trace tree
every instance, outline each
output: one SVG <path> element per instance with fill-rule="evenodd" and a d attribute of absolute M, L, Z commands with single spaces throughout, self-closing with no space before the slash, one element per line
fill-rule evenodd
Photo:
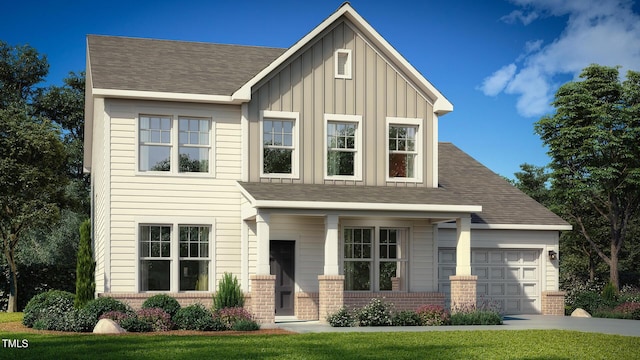
<path fill-rule="evenodd" d="M 49 66 L 45 56 L 38 54 L 36 50 L 28 45 L 20 46 L 11 46 L 0 39 L 0 109 L 6 109 L 12 104 L 19 103 L 23 103 L 31 99 L 35 92 L 34 85 L 42 81 L 47 74 Z"/>
<path fill-rule="evenodd" d="M 548 184 L 552 174 L 546 172 L 546 166 L 541 167 L 526 163 L 520 165 L 521 171 L 514 174 L 516 181 L 510 181 L 514 186 L 541 204 L 551 208 L 552 206 L 551 190 Z"/>
<path fill-rule="evenodd" d="M 76 272 L 76 295 L 74 305 L 77 308 L 81 308 L 88 302 L 94 298 L 95 288 L 95 264 L 91 248 L 91 229 L 90 220 L 85 220 L 80 227 L 80 241 L 78 249 Z"/>
<path fill-rule="evenodd" d="M 609 266 L 610 281 L 619 288 L 619 255 L 625 241 L 639 241 L 628 237 L 629 224 L 639 212 L 640 198 L 640 123 L 640 72 L 628 71 L 626 80 L 620 82 L 618 68 L 601 66 L 593 64 L 584 69 L 580 75 L 581 81 L 570 82 L 560 87 L 552 104 L 556 109 L 555 114 L 543 117 L 535 124 L 535 130 L 550 150 L 553 187 L 557 189 L 557 194 L 562 213 L 568 216 L 601 259 Z M 593 213 L 607 225 L 607 246 L 602 246 L 598 238 L 598 231 L 593 229 L 595 221 L 585 214 Z"/>

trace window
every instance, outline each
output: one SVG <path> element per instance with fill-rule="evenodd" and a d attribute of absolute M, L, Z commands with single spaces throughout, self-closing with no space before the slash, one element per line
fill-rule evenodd
<path fill-rule="evenodd" d="M 157 225 L 139 225 L 140 273 L 139 291 L 209 291 L 210 245 L 210 239 L 211 225 L 184 225 L 161 224 Z"/>
<path fill-rule="evenodd" d="M 361 150 L 361 142 L 360 117 L 356 116 L 340 115 L 326 115 L 326 177 L 328 178 L 360 180 L 361 176 L 361 168 L 360 164 Z"/>
<path fill-rule="evenodd" d="M 261 164 L 262 172 L 262 176 L 271 177 L 297 177 L 297 130 L 296 125 L 299 113 L 267 111 L 263 111 L 261 124 L 262 142 Z"/>
<path fill-rule="evenodd" d="M 347 49 L 341 49 L 336 51 L 334 55 L 335 61 L 335 78 L 351 79 L 351 50 Z"/>
<path fill-rule="evenodd" d="M 419 125 L 420 119 L 398 119 L 390 118 L 388 121 L 388 156 L 387 161 L 388 175 L 387 173 L 388 180 L 399 181 L 417 181 L 421 179 L 420 152 L 420 129 Z"/>
<path fill-rule="evenodd" d="M 211 120 L 199 118 L 170 116 L 153 116 L 141 115 L 139 119 L 139 171 L 151 173 L 155 172 L 176 173 L 210 173 L 211 139 Z"/>
<path fill-rule="evenodd" d="M 407 262 L 408 236 L 409 232 L 407 228 L 387 228 L 375 227 L 373 228 L 345 228 L 343 234 L 343 271 L 345 278 L 345 290 L 352 291 L 401 291 L 406 290 L 407 278 Z"/>

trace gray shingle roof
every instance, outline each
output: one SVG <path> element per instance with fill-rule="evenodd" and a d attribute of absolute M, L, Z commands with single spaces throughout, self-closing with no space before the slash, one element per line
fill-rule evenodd
<path fill-rule="evenodd" d="M 482 213 L 472 214 L 472 222 L 479 224 L 555 225 L 568 225 L 564 220 L 510 184 L 505 180 L 450 143 L 439 143 L 439 169 L 440 185 L 438 189 L 424 188 L 356 186 L 338 185 L 302 184 L 256 183 L 239 183 L 255 200 L 271 200 L 310 202 L 416 204 L 455 205 L 482 205 Z"/>
<path fill-rule="evenodd" d="M 87 37 L 93 88 L 217 95 L 230 95 L 283 53 L 287 49 L 260 47 L 147 39 L 91 35 Z"/>

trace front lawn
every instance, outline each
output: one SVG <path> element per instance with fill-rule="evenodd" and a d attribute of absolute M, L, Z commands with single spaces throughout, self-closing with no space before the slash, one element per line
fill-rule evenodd
<path fill-rule="evenodd" d="M 82 334 L 70 336 L 0 332 L 0 337 L 7 339 L 28 340 L 28 348 L 0 348 L 0 358 L 41 359 L 50 358 L 77 359 L 189 359 L 204 358 L 227 359 L 404 359 L 551 359 L 576 359 L 580 358 L 603 359 L 637 359 L 640 351 L 640 337 L 632 337 L 554 330 L 532 330 L 528 331 L 467 331 L 403 333 L 329 333 L 285 335 L 229 336 L 180 336 L 127 334 L 121 335 L 104 335 Z"/>

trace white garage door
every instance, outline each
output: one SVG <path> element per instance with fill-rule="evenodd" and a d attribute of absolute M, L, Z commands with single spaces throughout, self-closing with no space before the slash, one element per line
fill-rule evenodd
<path fill-rule="evenodd" d="M 484 301 L 498 302 L 506 314 L 531 314 L 540 313 L 540 250 L 524 249 L 481 249 L 473 248 L 472 253 L 472 274 L 478 276 L 477 291 L 479 301 Z M 449 276 L 455 274 L 456 256 L 456 249 L 439 249 L 439 291 L 445 293 L 449 300 L 450 288 Z"/>

